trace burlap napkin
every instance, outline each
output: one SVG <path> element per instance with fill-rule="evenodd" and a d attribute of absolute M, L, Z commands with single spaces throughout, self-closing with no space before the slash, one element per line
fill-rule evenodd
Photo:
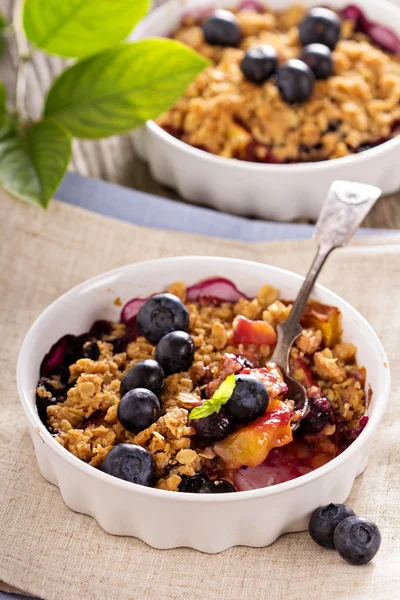
<path fill-rule="evenodd" d="M 286 535 L 266 549 L 234 548 L 218 555 L 207 555 L 187 549 L 158 551 L 133 538 L 114 537 L 103 532 L 93 519 L 73 512 L 64 506 L 57 489 L 43 480 L 38 471 L 15 386 L 15 365 L 19 346 L 30 324 L 50 302 L 70 287 L 99 272 L 127 263 L 160 256 L 187 254 L 227 255 L 261 261 L 304 273 L 314 250 L 313 241 L 246 244 L 177 233 L 140 228 L 55 202 L 47 213 L 1 196 L 0 270 L 1 368 L 0 387 L 1 410 L 0 429 L 0 579 L 8 585 L 44 599 L 71 600 L 168 600 L 178 598 L 193 600 L 323 599 L 358 600 L 373 599 L 398 600 L 400 593 L 400 466 L 399 462 L 400 378 L 395 362 L 400 352 L 399 306 L 400 294 L 400 239 L 394 237 L 359 240 L 349 248 L 334 252 L 321 278 L 322 282 L 346 298 L 369 319 L 383 340 L 392 363 L 393 389 L 389 410 L 375 442 L 373 455 L 366 472 L 356 483 L 349 501 L 357 512 L 375 520 L 381 528 L 383 539 L 381 551 L 371 565 L 358 569 L 343 562 L 335 552 L 325 551 L 311 542 L 307 533 Z"/>

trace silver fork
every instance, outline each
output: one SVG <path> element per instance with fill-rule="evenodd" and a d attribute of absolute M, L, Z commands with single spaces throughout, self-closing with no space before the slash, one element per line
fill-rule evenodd
<path fill-rule="evenodd" d="M 370 185 L 355 182 L 337 181 L 332 184 L 316 225 L 314 237 L 318 242 L 318 250 L 308 273 L 304 281 L 287 320 L 277 327 L 278 339 L 271 361 L 276 363 L 282 370 L 285 381 L 288 386 L 288 397 L 295 401 L 295 410 L 300 411 L 302 417 L 297 421 L 292 423 L 292 430 L 297 429 L 301 421 L 306 415 L 309 409 L 309 402 L 305 387 L 289 375 L 289 355 L 290 349 L 296 339 L 302 332 L 300 320 L 317 278 L 330 253 L 335 249 L 348 243 L 365 217 L 371 209 L 382 193 L 380 189 Z"/>

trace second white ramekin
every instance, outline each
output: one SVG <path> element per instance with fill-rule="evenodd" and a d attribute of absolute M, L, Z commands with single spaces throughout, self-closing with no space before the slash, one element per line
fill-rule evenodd
<path fill-rule="evenodd" d="M 216 156 L 194 148 L 169 135 L 151 120 L 145 127 L 134 133 L 135 149 L 139 156 L 148 162 L 152 175 L 160 183 L 177 190 L 183 198 L 193 203 L 207 205 L 222 211 L 248 216 L 278 220 L 292 220 L 300 218 L 316 219 L 319 213 L 329 187 L 336 179 L 358 181 L 374 185 L 382 189 L 384 194 L 395 193 L 400 187 L 400 136 L 377 147 L 349 157 L 322 162 L 284 165 L 251 163 Z M 201 6 L 232 7 L 240 4 L 240 0 L 171 0 L 147 16 L 134 31 L 131 39 L 164 36 L 175 29 L 184 13 Z M 400 8 L 384 0 L 357 0 L 370 19 L 390 27 L 400 35 Z M 306 6 L 325 5 L 340 9 L 352 4 L 351 0 L 330 0 L 326 3 L 319 0 L 302 0 Z M 267 6 L 277 10 L 289 7 L 296 0 L 260 0 Z"/>

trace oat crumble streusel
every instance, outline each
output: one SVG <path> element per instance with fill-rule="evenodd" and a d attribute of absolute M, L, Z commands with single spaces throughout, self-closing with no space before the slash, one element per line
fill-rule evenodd
<path fill-rule="evenodd" d="M 168 289 L 188 308 L 188 332 L 195 346 L 193 362 L 186 371 L 167 375 L 160 397 L 160 415 L 150 426 L 138 432 L 128 431 L 118 419 L 121 380 L 139 362 L 155 358 L 156 346 L 139 334 L 135 317 L 127 323 L 96 322 L 89 333 L 81 336 L 68 335 L 57 342 L 43 361 L 37 391 L 37 404 L 40 417 L 62 447 L 93 467 L 100 467 L 111 450 L 121 444 L 132 444 L 143 448 L 150 453 L 154 463 L 156 487 L 169 491 L 190 490 L 190 482 L 216 479 L 219 484 L 221 477 L 239 490 L 270 485 L 272 480 L 248 481 L 241 465 L 256 466 L 259 451 L 252 422 L 229 430 L 227 437 L 217 443 L 202 443 L 189 416 L 190 411 L 212 397 L 223 381 L 231 374 L 254 375 L 268 391 L 269 402 L 267 412 L 253 423 L 267 418 L 271 411 L 283 418 L 278 437 L 270 440 L 263 466 L 275 473 L 275 483 L 299 476 L 331 460 L 355 439 L 366 423 L 365 368 L 357 366 L 355 346 L 341 341 L 341 316 L 339 310 L 310 301 L 303 317 L 303 331 L 290 352 L 290 372 L 306 386 L 311 404 L 311 412 L 291 438 L 290 418 L 296 419 L 295 405 L 286 395 L 287 389 L 279 369 L 269 361 L 276 339 L 275 327 L 287 318 L 292 304 L 278 299 L 278 290 L 269 285 L 263 286 L 253 300 L 242 295 L 234 302 L 219 301 L 208 296 L 188 301 L 184 282 L 176 282 Z M 243 439 L 254 452 L 252 460 L 240 464 Z"/>
<path fill-rule="evenodd" d="M 253 10 L 233 10 L 243 38 L 237 48 L 211 45 L 206 42 L 201 25 L 205 18 L 185 15 L 173 38 L 186 44 L 211 60 L 211 64 L 191 83 L 186 92 L 169 111 L 160 116 L 157 122 L 164 129 L 188 144 L 222 157 L 269 163 L 307 162 L 341 158 L 382 143 L 400 132 L 400 57 L 376 46 L 367 35 L 355 29 L 355 22 L 343 18 L 341 38 L 333 52 L 334 71 L 332 76 L 315 82 L 313 94 L 305 103 L 288 104 L 283 100 L 273 78 L 260 85 L 247 81 L 239 66 L 246 51 L 252 47 L 267 44 L 275 47 L 281 66 L 285 61 L 301 56 L 298 26 L 306 13 L 306 7 L 296 4 L 281 12 L 270 10 L 261 13 Z"/>

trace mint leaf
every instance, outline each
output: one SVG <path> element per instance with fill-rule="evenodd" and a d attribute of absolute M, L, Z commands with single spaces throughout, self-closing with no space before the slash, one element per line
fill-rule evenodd
<path fill-rule="evenodd" d="M 62 73 L 55 81 L 49 91 L 45 107 L 45 115 L 52 118 L 66 127 L 77 138 L 96 139 L 125 132 L 142 125 L 149 119 L 153 119 L 166 110 L 181 96 L 189 84 L 208 63 L 204 58 L 186 46 L 176 41 L 163 39 L 148 39 L 130 44 L 126 44 L 77 63 Z"/>
<path fill-rule="evenodd" d="M 207 417 L 215 413 L 219 412 L 221 407 L 218 405 L 213 403 L 211 398 L 205 401 L 201 406 L 195 408 L 190 412 L 189 417 L 191 419 L 199 419 Z"/>
<path fill-rule="evenodd" d="M 223 405 L 226 404 L 231 397 L 236 386 L 235 375 L 231 374 L 225 379 L 213 395 L 211 399 L 206 400 L 201 406 L 192 409 L 189 416 L 190 419 L 198 419 L 207 417 L 214 413 L 218 413 Z"/>
<path fill-rule="evenodd" d="M 92 55 L 114 46 L 127 37 L 134 27 L 145 15 L 149 8 L 149 0 L 25 0 L 23 11 L 23 24 L 27 38 L 39 48 L 50 53 L 66 57 L 81 58 Z"/>
<path fill-rule="evenodd" d="M 68 132 L 58 124 L 50 121 L 41 121 L 22 130 L 18 129 L 15 123 L 10 122 L 8 126 L 0 132 L 0 185 L 9 192 L 23 200 L 36 204 L 46 208 L 51 197 L 61 181 L 67 168 L 71 152 L 71 138 Z"/>
<path fill-rule="evenodd" d="M 6 110 L 6 90 L 4 85 L 2 81 L 0 79 L 0 130 L 5 126 L 6 122 L 7 115 Z"/>
<path fill-rule="evenodd" d="M 231 397 L 236 385 L 235 376 L 233 373 L 226 378 L 215 392 L 212 398 L 215 401 L 220 403 L 221 405 L 226 403 Z"/>

